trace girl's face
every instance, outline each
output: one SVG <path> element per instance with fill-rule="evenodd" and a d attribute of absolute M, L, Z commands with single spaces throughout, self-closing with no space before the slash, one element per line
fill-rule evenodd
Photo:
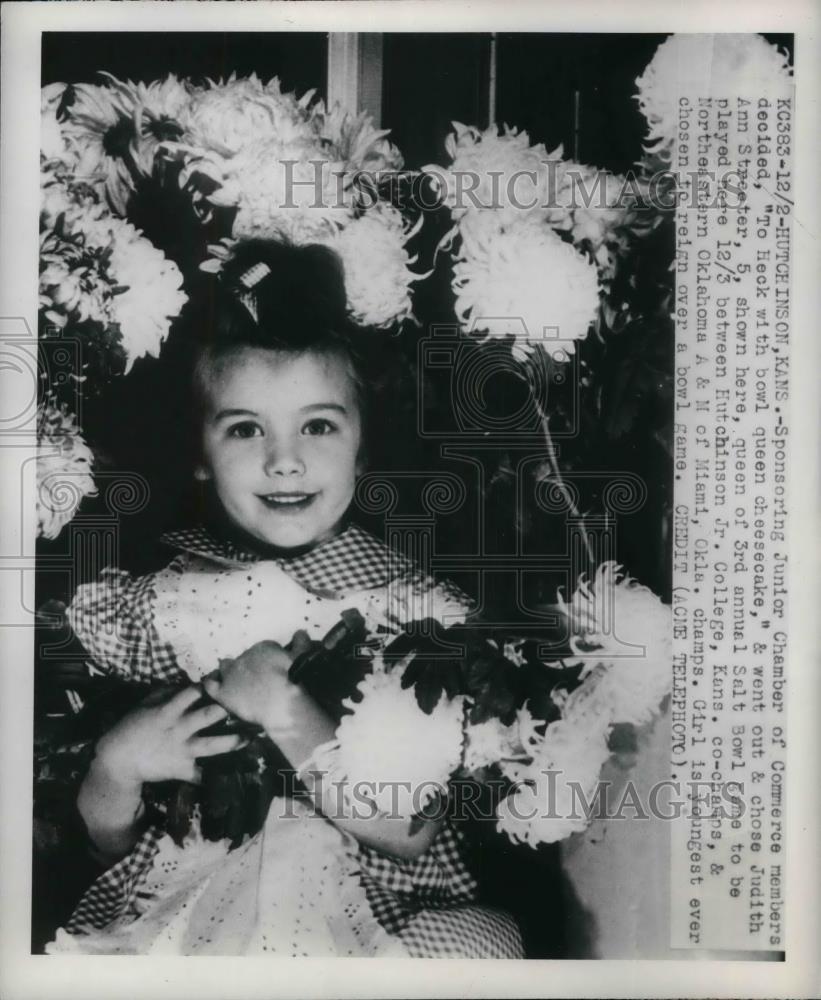
<path fill-rule="evenodd" d="M 198 478 L 212 480 L 222 506 L 233 523 L 261 542 L 284 549 L 313 545 L 334 534 L 352 498 L 359 467 L 361 436 L 360 412 L 355 386 L 346 361 L 338 355 L 307 352 L 296 354 L 246 346 L 208 366 L 204 387 L 203 465 L 197 471 Z"/>

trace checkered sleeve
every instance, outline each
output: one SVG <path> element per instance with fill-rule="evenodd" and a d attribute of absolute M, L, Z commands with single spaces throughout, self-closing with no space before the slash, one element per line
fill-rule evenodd
<path fill-rule="evenodd" d="M 521 936 L 517 923 L 509 913 L 480 904 L 478 883 L 466 866 L 462 854 L 462 834 L 453 826 L 445 825 L 429 849 L 415 861 L 400 861 L 363 846 L 359 848 L 360 877 L 374 915 L 387 932 L 398 937 L 412 958 L 498 958 L 516 959 L 524 957 Z"/>
<path fill-rule="evenodd" d="M 84 894 L 66 926 L 66 930 L 72 934 L 82 934 L 111 927 L 113 923 L 126 922 L 139 916 L 141 889 L 150 871 L 163 834 L 160 828 L 151 825 L 143 834 L 131 852 L 120 861 L 105 871 Z"/>
<path fill-rule="evenodd" d="M 67 612 L 67 619 L 76 636 L 99 669 L 136 681 L 177 681 L 183 676 L 171 646 L 161 641 L 154 624 L 153 611 L 155 597 L 153 573 L 135 578 L 123 570 L 108 568 L 103 570 L 97 581 L 80 586 Z"/>
<path fill-rule="evenodd" d="M 458 831 L 452 825 L 445 825 L 426 852 L 414 860 L 402 861 L 361 844 L 358 853 L 362 883 L 377 919 L 390 933 L 399 933 L 424 906 L 446 908 L 476 901 L 479 887 L 463 861 Z"/>

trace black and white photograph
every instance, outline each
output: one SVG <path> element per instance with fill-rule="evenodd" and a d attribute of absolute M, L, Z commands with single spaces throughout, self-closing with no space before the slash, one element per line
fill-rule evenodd
<path fill-rule="evenodd" d="M 792 477 L 817 423 L 795 400 L 806 388 L 795 277 L 818 214 L 796 194 L 803 66 L 799 17 L 689 27 L 648 16 L 645 31 L 583 16 L 577 31 L 526 4 L 528 22 L 467 16 L 471 5 L 392 4 L 3 4 L 3 199 L 21 239 L 3 229 L 1 342 L 5 641 L 16 643 L 3 691 L 15 772 L 3 791 L 20 863 L 4 869 L 17 952 L 42 970 L 104 968 L 115 994 L 186 997 L 196 981 L 207 996 L 252 990 L 239 970 L 253 967 L 255 995 L 379 995 L 367 971 L 338 984 L 321 960 L 381 959 L 382 995 L 474 995 L 481 976 L 485 995 L 646 995 L 643 968 L 669 977 L 655 995 L 813 995 L 812 941 L 818 905 L 806 883 L 818 861 L 803 858 L 814 792 L 799 804 L 810 746 L 808 665 L 817 659 L 792 626 L 811 598 L 818 558 L 795 538 L 817 505 L 814 456 L 803 492 Z M 19 94 L 31 116 L 12 167 L 16 124 L 9 31 L 39 54 Z M 9 934 L 2 959 L 10 996 L 74 996 L 11 969 Z M 132 959 L 177 978 L 117 988 Z M 240 960 L 218 993 L 199 957 Z M 289 969 L 304 977 L 265 985 L 265 967 Z"/>

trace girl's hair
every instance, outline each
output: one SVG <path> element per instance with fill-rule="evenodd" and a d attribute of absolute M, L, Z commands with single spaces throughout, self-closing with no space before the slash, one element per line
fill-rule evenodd
<path fill-rule="evenodd" d="M 191 328 L 195 339 L 193 374 L 193 410 L 195 441 L 199 438 L 206 380 L 214 363 L 244 347 L 256 347 L 297 354 L 311 352 L 341 356 L 347 361 L 359 403 L 365 457 L 373 455 L 373 429 L 381 424 L 374 417 L 374 411 L 380 409 L 394 365 L 388 335 L 356 326 L 348 318 L 343 263 L 334 251 L 323 245 L 296 246 L 264 240 L 250 240 L 239 243 L 217 279 L 210 277 L 193 304 Z"/>

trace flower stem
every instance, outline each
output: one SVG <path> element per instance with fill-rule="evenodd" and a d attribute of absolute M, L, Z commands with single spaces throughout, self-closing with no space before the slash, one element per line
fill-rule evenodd
<path fill-rule="evenodd" d="M 550 467 L 552 477 L 563 489 L 572 516 L 578 520 L 581 535 L 588 557 L 591 569 L 593 568 L 595 560 L 593 551 L 583 517 L 573 501 L 572 495 L 569 490 L 564 489 L 564 482 L 558 462 L 549 426 L 549 417 L 540 404 L 538 400 L 534 398 L 534 402 L 538 411 L 542 430 L 544 437 L 547 460 Z"/>

